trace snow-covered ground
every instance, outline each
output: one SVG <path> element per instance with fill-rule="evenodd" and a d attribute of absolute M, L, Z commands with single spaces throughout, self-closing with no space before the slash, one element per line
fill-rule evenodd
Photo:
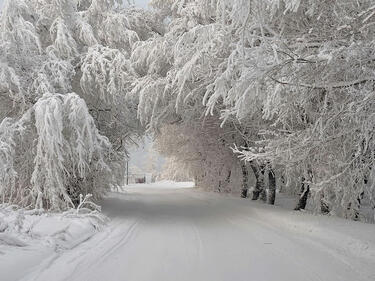
<path fill-rule="evenodd" d="M 45 281 L 105 281 L 216 281 L 225 280 L 284 281 L 305 280 L 348 281 L 375 280 L 375 226 L 329 217 L 317 216 L 291 211 L 246 200 L 192 189 L 190 183 L 177 184 L 165 182 L 160 184 L 130 186 L 117 193 L 113 192 L 103 202 L 103 211 L 111 220 L 106 228 L 102 231 L 74 247 L 52 248 L 42 244 L 8 246 L 0 251 L 0 280 Z"/>
<path fill-rule="evenodd" d="M 150 184 L 136 184 L 125 186 L 124 189 L 125 192 L 130 191 L 130 192 L 134 189 L 138 190 L 148 189 L 146 190 L 153 189 L 162 189 L 160 190 L 169 189 L 180 189 L 193 188 L 195 183 L 191 182 L 183 182 L 163 181 L 162 181 L 154 183 Z"/>
<path fill-rule="evenodd" d="M 71 210 L 64 213 L 46 213 L 41 210 L 28 211 L 10 206 L 0 205 L 0 281 L 17 280 L 23 278 L 26 274 L 48 258 L 59 256 L 60 254 L 73 249 L 99 232 L 106 224 L 107 218 L 100 213 L 83 209 L 79 211 L 75 210 Z"/>

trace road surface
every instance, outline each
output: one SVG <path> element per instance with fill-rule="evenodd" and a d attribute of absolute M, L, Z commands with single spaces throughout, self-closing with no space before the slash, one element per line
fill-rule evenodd
<path fill-rule="evenodd" d="M 164 281 L 285 281 L 347 281 L 375 280 L 375 258 L 372 245 L 366 244 L 361 236 L 371 235 L 372 226 L 336 219 L 319 217 L 282 210 L 246 200 L 188 189 L 141 188 L 131 188 L 124 193 L 112 193 L 103 203 L 103 212 L 112 219 L 106 229 L 73 249 L 55 254 L 36 267 L 21 280 L 28 281 Z M 352 231 L 352 236 L 341 236 L 340 232 L 347 230 Z M 360 233 L 356 233 L 355 225 L 359 226 Z M 327 237 L 337 234 L 337 237 Z"/>

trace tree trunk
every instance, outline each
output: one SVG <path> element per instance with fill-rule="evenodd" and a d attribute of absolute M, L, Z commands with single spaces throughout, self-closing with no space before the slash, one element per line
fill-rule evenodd
<path fill-rule="evenodd" d="M 297 205 L 294 210 L 300 210 L 305 209 L 307 203 L 307 199 L 310 191 L 309 186 L 310 185 L 306 185 L 306 187 L 300 197 Z"/>
<path fill-rule="evenodd" d="M 259 199 L 264 202 L 268 201 L 267 200 L 267 192 L 265 187 L 264 178 L 264 174 L 262 178 L 264 179 L 262 181 L 263 187 L 262 191 L 260 193 Z"/>
<path fill-rule="evenodd" d="M 279 193 L 283 192 L 286 185 L 286 181 L 285 176 L 283 173 L 280 178 L 279 192 L 281 192 Z"/>
<path fill-rule="evenodd" d="M 230 170 L 229 169 L 228 174 L 226 179 L 226 183 L 229 184 L 230 183 L 231 175 L 232 171 Z"/>
<path fill-rule="evenodd" d="M 320 199 L 320 205 L 321 213 L 324 214 L 328 214 L 330 211 L 329 205 L 326 202 L 324 198 L 324 194 L 322 193 L 321 192 Z"/>
<path fill-rule="evenodd" d="M 275 175 L 272 169 L 271 168 L 268 172 L 269 182 L 268 202 L 268 204 L 274 205 L 275 201 L 276 193 L 276 180 Z"/>
<path fill-rule="evenodd" d="M 354 199 L 351 203 L 350 201 L 347 208 L 349 214 L 351 215 L 348 217 L 356 221 L 360 219 L 360 214 L 361 202 L 364 196 L 364 192 L 362 191 L 355 201 Z"/>
<path fill-rule="evenodd" d="M 241 193 L 241 197 L 243 198 L 247 198 L 248 196 L 248 183 L 249 177 L 247 168 L 246 163 L 247 162 L 242 162 L 241 165 L 242 170 L 243 182 Z"/>
<path fill-rule="evenodd" d="M 301 194 L 298 202 L 297 205 L 294 210 L 300 210 L 305 209 L 307 202 L 308 196 L 310 192 L 310 188 L 309 184 L 305 183 L 305 179 L 306 178 L 302 177 L 302 183 L 301 190 Z"/>
<path fill-rule="evenodd" d="M 261 197 L 262 200 L 265 196 L 264 197 L 265 190 L 264 185 L 265 187 L 264 180 L 264 171 L 263 166 L 259 166 L 253 162 L 250 162 L 250 165 L 254 173 L 256 180 L 256 184 L 254 189 L 253 192 L 252 200 L 257 200 Z"/>
<path fill-rule="evenodd" d="M 224 170 L 225 173 L 227 171 L 227 175 L 223 183 L 220 179 L 219 181 L 217 190 L 220 194 L 220 192 L 224 192 L 230 183 L 231 175 L 232 171 L 231 170 L 226 170 L 226 171 Z M 219 176 L 221 179 L 221 173 L 220 171 Z"/>

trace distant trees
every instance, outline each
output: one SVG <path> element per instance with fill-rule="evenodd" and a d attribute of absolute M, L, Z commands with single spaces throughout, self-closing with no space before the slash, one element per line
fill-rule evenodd
<path fill-rule="evenodd" d="M 230 148 L 225 142 L 225 130 L 221 129 L 215 118 L 208 117 L 206 120 L 192 120 L 188 123 L 163 126 L 156 138 L 155 147 L 162 155 L 172 159 L 175 164 L 175 169 L 179 171 L 184 171 L 195 181 L 197 185 L 208 190 L 226 192 L 240 191 L 242 184 L 241 178 L 242 178 L 240 163 L 239 159 L 234 155 Z M 181 173 L 176 171 L 176 175 Z"/>
<path fill-rule="evenodd" d="M 154 182 L 159 178 L 160 178 L 159 164 L 159 157 L 157 153 L 154 149 L 152 145 L 148 148 L 148 150 L 145 168 L 146 168 L 146 172 L 152 174 L 152 176 L 151 181 Z"/>

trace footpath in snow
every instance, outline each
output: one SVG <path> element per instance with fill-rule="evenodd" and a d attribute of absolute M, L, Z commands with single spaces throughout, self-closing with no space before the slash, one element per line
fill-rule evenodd
<path fill-rule="evenodd" d="M 158 183 L 160 184 L 131 186 L 118 193 L 112 193 L 103 202 L 103 211 L 111 220 L 104 230 L 73 247 L 51 250 L 47 247 L 25 246 L 17 250 L 26 253 L 26 257 L 18 255 L 6 248 L 0 252 L 0 281 L 63 281 L 222 281 L 295 281 L 315 280 L 324 281 L 350 281 L 375 280 L 375 226 L 336 218 L 311 215 L 282 209 L 276 206 L 269 206 L 251 201 L 192 189 L 190 184 Z M 34 258 L 34 263 L 30 264 L 27 253 L 38 253 Z"/>

